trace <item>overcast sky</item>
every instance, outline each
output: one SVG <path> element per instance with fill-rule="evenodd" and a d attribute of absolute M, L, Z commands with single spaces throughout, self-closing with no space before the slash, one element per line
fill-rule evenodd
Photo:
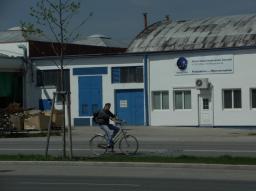
<path fill-rule="evenodd" d="M 80 0 L 81 4 L 80 14 L 76 17 L 77 23 L 80 18 L 84 18 L 91 12 L 95 13 L 92 18 L 80 29 L 80 33 L 82 36 L 86 36 L 94 34 L 103 34 L 111 37 L 114 39 L 122 41 L 131 41 L 143 28 L 143 18 L 142 13 L 147 11 L 149 23 L 150 24 L 163 19 L 167 14 L 174 20 L 180 20 L 196 18 L 202 18 L 216 16 L 231 15 L 256 13 L 256 0 Z M 0 30 L 2 31 L 15 26 L 19 25 L 20 20 L 27 21 L 31 21 L 31 17 L 29 15 L 29 7 L 33 6 L 37 0 L 0 0 Z"/>

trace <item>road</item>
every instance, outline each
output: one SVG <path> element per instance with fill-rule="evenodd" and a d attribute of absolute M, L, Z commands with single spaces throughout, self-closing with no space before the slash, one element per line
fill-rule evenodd
<path fill-rule="evenodd" d="M 73 190 L 82 191 L 86 190 L 91 191 L 102 191 L 100 190 L 109 191 L 117 190 L 128 191 L 154 191 L 159 190 L 163 191 L 167 190 L 184 191 L 205 191 L 206 189 L 209 191 L 230 191 L 228 190 L 237 191 L 255 191 L 256 187 L 255 182 L 249 181 L 235 181 L 201 180 L 187 179 L 183 180 L 177 179 L 162 179 L 140 178 L 125 178 L 114 177 L 110 178 L 102 177 L 57 177 L 49 176 L 45 177 L 39 176 L 29 176 L 25 177 L 19 176 L 13 176 L 1 179 L 0 183 L 2 186 L 2 191 L 39 191 L 52 190 L 59 191 L 57 190 L 68 191 Z"/>
<path fill-rule="evenodd" d="M 127 127 L 132 129 L 130 133 L 138 138 L 140 145 L 139 154 L 174 155 L 185 155 L 208 156 L 230 155 L 237 156 L 252 156 L 256 157 L 256 137 L 255 139 L 256 129 L 233 129 L 211 128 L 197 128 L 175 127 Z M 43 154 L 46 146 L 46 137 L 32 137 L 28 138 L 0 138 L 0 154 Z M 90 154 L 89 149 L 89 139 L 96 133 L 102 132 L 96 127 L 82 127 L 73 129 L 73 147 L 75 156 L 86 156 Z M 49 154 L 54 155 L 61 155 L 62 149 L 62 137 L 51 137 Z"/>
<path fill-rule="evenodd" d="M 173 156 L 182 155 L 207 156 L 229 155 L 238 156 L 252 156 L 256 157 L 256 148 L 254 142 L 235 142 L 215 141 L 217 142 L 209 141 L 182 141 L 160 140 L 155 141 L 149 140 L 139 140 L 140 142 L 139 154 L 143 154 L 164 155 L 175 155 Z M 45 150 L 46 138 L 18 138 L 14 139 L 0 139 L 0 154 L 44 154 Z M 86 139 L 82 140 L 73 140 L 73 150 L 75 156 L 85 156 L 90 155 L 89 144 L 89 140 Z M 54 155 L 61 155 L 62 149 L 62 141 L 60 136 L 50 142 L 49 154 Z M 67 149 L 69 148 L 67 144 Z"/>
<path fill-rule="evenodd" d="M 69 190 L 81 190 L 98 191 L 102 190 L 109 191 L 118 190 L 127 191 L 131 190 L 148 191 L 162 190 L 189 191 L 225 191 L 229 190 L 236 191 L 256 191 L 256 181 L 255 166 L 241 166 L 219 165 L 202 165 L 170 164 L 128 163 L 85 163 L 79 162 L 75 163 L 61 162 L 52 162 L 48 163 L 36 162 L 0 162 L 0 185 L 1 191 L 19 191 L 50 190 L 60 190 L 64 191 Z"/>

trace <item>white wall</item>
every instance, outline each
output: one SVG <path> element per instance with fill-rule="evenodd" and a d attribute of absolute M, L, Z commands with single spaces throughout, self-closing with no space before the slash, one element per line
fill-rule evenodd
<path fill-rule="evenodd" d="M 16 43 L 0 43 L 0 53 L 5 54 L 9 56 L 18 57 L 20 57 L 24 56 L 23 50 L 17 46 L 22 45 L 26 47 L 27 49 L 27 54 L 28 54 L 29 54 L 28 47 L 28 42 L 20 42 Z M 29 55 L 26 55 L 28 56 L 29 56 Z"/>
<path fill-rule="evenodd" d="M 242 51 L 228 51 L 206 52 L 171 54 L 155 54 L 149 55 L 149 113 L 150 125 L 185 126 L 198 126 L 199 122 L 198 99 L 198 94 L 201 92 L 195 88 L 195 79 L 200 78 L 208 78 L 213 87 L 213 101 L 214 121 L 213 125 L 218 126 L 256 126 L 256 117 L 255 119 L 256 110 L 250 109 L 250 97 L 249 92 L 250 88 L 256 88 L 256 82 L 255 77 L 256 65 L 254 62 L 256 58 L 255 50 L 244 50 Z M 79 117 L 78 76 L 73 76 L 73 69 L 87 67 L 108 67 L 108 74 L 103 76 L 103 103 L 111 101 L 113 112 L 115 107 L 114 96 L 115 89 L 144 89 L 143 83 L 119 84 L 111 84 L 111 66 L 132 66 L 143 65 L 143 55 L 139 56 L 124 56 L 102 56 L 67 59 L 65 61 L 65 68 L 70 69 L 71 101 L 71 108 L 72 118 Z M 213 55 L 234 55 L 234 72 L 229 74 L 214 74 L 192 75 L 176 75 L 176 65 L 177 59 L 181 56 L 188 58 L 195 56 L 210 56 Z M 223 108 L 222 89 L 239 88 L 242 90 L 242 108 L 229 110 Z M 173 110 L 173 91 L 177 89 L 191 90 L 192 102 L 192 109 L 184 110 Z M 169 91 L 169 110 L 152 110 L 151 106 L 152 100 L 151 95 L 152 91 L 161 91 L 164 90 Z M 52 92 L 56 90 L 51 88 L 44 89 L 35 87 L 35 82 L 30 92 L 29 101 L 32 105 L 38 106 L 38 100 L 41 98 L 48 98 L 47 95 L 52 96 Z M 34 63 L 38 69 L 57 69 L 53 62 L 48 60 L 36 60 Z"/>
<path fill-rule="evenodd" d="M 125 66 L 129 65 L 130 66 L 136 66 L 143 65 L 143 56 L 113 56 L 99 57 L 95 57 L 79 58 L 69 59 L 65 59 L 65 69 L 70 69 L 70 79 L 71 101 L 71 108 L 72 126 L 73 124 L 73 118 L 79 118 L 79 99 L 78 76 L 73 74 L 73 68 L 100 67 L 108 67 L 108 74 L 102 75 L 103 97 L 103 104 L 107 102 L 112 103 L 112 111 L 114 112 L 115 105 L 114 96 L 115 90 L 120 89 L 143 89 L 144 87 L 143 83 L 114 84 L 111 83 L 111 67 Z M 36 87 L 36 84 L 34 83 L 30 93 L 34 95 L 32 99 L 31 98 L 29 102 L 37 107 L 38 107 L 38 100 L 41 98 L 45 99 L 48 98 L 48 94 L 52 99 L 53 92 L 56 90 L 53 88 L 46 88 Z M 46 60 L 34 60 L 35 69 L 45 70 L 48 69 L 58 69 L 54 65 L 52 61 Z"/>
<path fill-rule="evenodd" d="M 255 73 L 256 69 L 256 52 L 252 50 L 246 50 L 242 51 L 231 51 L 195 53 L 195 54 L 190 53 L 172 54 L 152 55 L 149 57 L 150 67 L 150 72 L 149 99 L 151 104 L 151 92 L 159 90 L 169 90 L 169 110 L 152 110 L 150 107 L 150 124 L 153 125 L 188 126 L 196 126 L 199 124 L 198 119 L 198 98 L 199 90 L 195 89 L 195 79 L 200 78 L 208 78 L 213 87 L 214 97 L 213 95 L 214 107 L 214 126 L 256 126 L 256 119 L 255 117 L 256 111 L 250 108 L 250 97 L 249 92 L 250 88 L 256 87 Z M 194 56 L 206 56 L 217 55 L 215 54 L 224 55 L 234 54 L 234 72 L 230 74 L 215 74 L 193 75 L 176 75 L 176 63 L 178 58 L 182 56 L 188 58 Z M 241 88 L 242 92 L 242 109 L 223 109 L 222 100 L 222 89 Z M 192 101 L 192 110 L 180 110 L 178 111 L 173 109 L 173 90 L 177 88 L 182 89 L 191 89 Z"/>

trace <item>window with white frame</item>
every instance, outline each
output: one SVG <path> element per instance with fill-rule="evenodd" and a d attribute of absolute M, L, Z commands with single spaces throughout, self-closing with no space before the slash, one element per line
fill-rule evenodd
<path fill-rule="evenodd" d="M 152 94 L 152 109 L 155 110 L 165 110 L 169 109 L 169 92 L 167 91 L 153 91 Z"/>
<path fill-rule="evenodd" d="M 256 88 L 252 88 L 254 89 L 251 89 L 250 93 L 251 91 L 251 108 L 256 109 Z"/>
<path fill-rule="evenodd" d="M 242 100 L 241 93 L 241 89 L 225 89 L 227 90 L 223 90 L 223 108 L 226 109 L 241 108 L 242 106 Z"/>
<path fill-rule="evenodd" d="M 189 90 L 175 90 L 174 93 L 174 107 L 176 110 L 183 109 L 189 109 L 193 108 L 191 106 L 191 91 Z"/>

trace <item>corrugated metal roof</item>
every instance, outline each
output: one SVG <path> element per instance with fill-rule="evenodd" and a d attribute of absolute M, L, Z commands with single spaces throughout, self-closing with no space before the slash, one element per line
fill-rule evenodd
<path fill-rule="evenodd" d="M 225 48 L 245 47 L 256 46 L 256 15 L 253 14 L 249 15 L 241 15 L 231 16 L 200 19 L 185 21 L 170 22 L 166 21 L 161 21 L 154 24 L 150 26 L 139 34 L 135 39 L 130 45 L 127 51 L 130 52 L 144 52 L 188 50 L 206 49 Z"/>
<path fill-rule="evenodd" d="M 4 58 L 9 57 L 8 55 L 1 53 L 0 54 L 0 58 Z"/>
<path fill-rule="evenodd" d="M 12 28 L 8 29 L 10 30 L 0 32 L 0 43 L 6 43 L 19 42 L 36 41 L 50 41 L 48 40 L 42 36 L 37 35 L 33 34 L 30 34 L 25 37 L 24 36 L 22 31 L 20 27 L 14 27 Z"/>
<path fill-rule="evenodd" d="M 74 42 L 75 44 L 86 45 L 98 46 L 109 47 L 127 48 L 127 45 L 124 44 L 113 40 L 111 38 L 104 35 L 92 35 L 90 36 L 85 38 Z"/>

